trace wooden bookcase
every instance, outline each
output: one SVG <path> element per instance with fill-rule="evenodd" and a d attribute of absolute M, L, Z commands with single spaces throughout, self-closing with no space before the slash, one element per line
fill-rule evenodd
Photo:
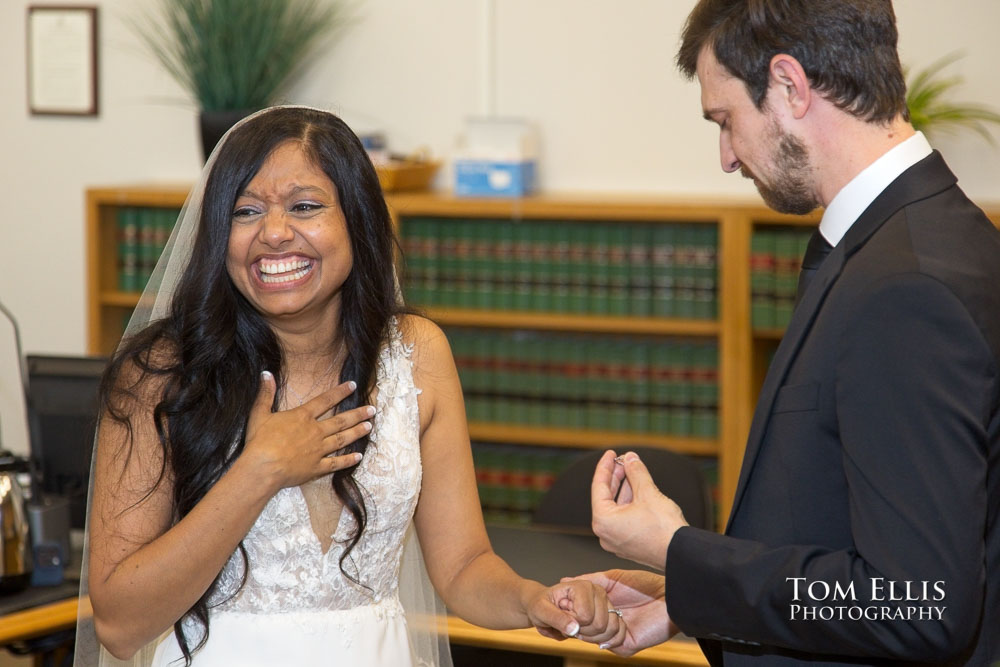
<path fill-rule="evenodd" d="M 781 329 L 755 330 L 751 324 L 750 259 L 752 233 L 759 227 L 806 227 L 817 224 L 819 213 L 803 217 L 778 214 L 758 203 L 738 200 L 685 200 L 636 196 L 583 195 L 543 195 L 520 199 L 459 198 L 440 193 L 399 193 L 386 196 L 396 224 L 404 227 L 410 217 L 427 216 L 447 218 L 531 221 L 591 221 L 654 224 L 703 224 L 717 227 L 717 316 L 711 320 L 545 313 L 539 312 L 428 307 L 425 312 L 442 326 L 488 329 L 516 329 L 549 332 L 585 332 L 592 335 L 631 335 L 714 339 L 718 349 L 718 437 L 712 439 L 641 433 L 470 422 L 470 434 L 474 441 L 517 443 L 526 445 L 601 448 L 620 443 L 661 447 L 693 455 L 717 457 L 719 476 L 719 525 L 721 529 L 731 507 L 757 394 L 771 355 L 781 338 Z M 119 291 L 117 279 L 118 250 L 117 211 L 123 207 L 181 208 L 188 190 L 182 186 L 131 186 L 88 189 L 87 193 L 88 347 L 90 354 L 109 354 L 119 340 L 125 319 L 138 300 L 138 293 Z M 1000 207 L 990 209 L 991 220 L 1000 225 Z"/>

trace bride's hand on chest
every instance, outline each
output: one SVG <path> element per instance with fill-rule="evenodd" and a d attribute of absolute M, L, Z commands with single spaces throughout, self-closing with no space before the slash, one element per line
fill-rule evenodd
<path fill-rule="evenodd" d="M 276 389 L 273 376 L 266 372 L 262 374 L 261 387 L 248 421 L 246 446 L 240 458 L 252 465 L 262 483 L 266 485 L 275 493 L 282 488 L 299 485 L 358 463 L 362 455 L 354 453 L 339 456 L 339 451 L 370 432 L 374 407 L 366 406 L 331 415 L 331 410 L 355 390 L 354 382 L 343 383 L 294 408 L 272 412 L 271 407 Z"/>

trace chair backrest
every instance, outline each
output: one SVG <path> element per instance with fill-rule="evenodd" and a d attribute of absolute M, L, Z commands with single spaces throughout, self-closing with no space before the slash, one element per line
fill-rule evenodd
<path fill-rule="evenodd" d="M 687 456 L 663 449 L 647 447 L 630 447 L 626 445 L 615 447 L 616 452 L 623 453 L 633 451 L 639 455 L 659 489 L 679 505 L 690 526 L 708 529 L 714 528 L 710 495 L 707 483 L 697 463 Z M 583 455 L 568 466 L 557 478 L 543 497 L 533 515 L 532 523 L 585 528 L 590 530 L 592 517 L 590 492 L 594 471 L 604 451 L 594 451 Z"/>

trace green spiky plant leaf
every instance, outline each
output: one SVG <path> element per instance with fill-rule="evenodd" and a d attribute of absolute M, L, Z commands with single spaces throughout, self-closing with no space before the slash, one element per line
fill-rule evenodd
<path fill-rule="evenodd" d="M 973 130 L 995 146 L 995 140 L 989 129 L 989 125 L 1000 125 L 1000 114 L 987 106 L 971 103 L 953 102 L 949 99 L 956 89 L 965 82 L 962 76 L 943 76 L 943 70 L 962 57 L 962 53 L 952 53 L 936 61 L 926 68 L 908 77 L 906 101 L 913 127 L 928 134 L 940 132 L 953 132 L 964 129 Z"/>
<path fill-rule="evenodd" d="M 344 10 L 339 0 L 157 0 L 156 11 L 134 18 L 131 22 L 145 45 L 171 75 L 195 100 L 202 111 L 218 111 L 256 109 L 272 104 L 308 61 L 344 21 Z"/>

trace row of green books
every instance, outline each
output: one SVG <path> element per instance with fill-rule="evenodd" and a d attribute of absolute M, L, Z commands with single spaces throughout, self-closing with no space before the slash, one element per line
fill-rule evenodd
<path fill-rule="evenodd" d="M 118 275 L 117 288 L 126 292 L 142 291 L 163 250 L 179 214 L 178 209 L 151 207 L 121 207 L 117 209 Z"/>
<path fill-rule="evenodd" d="M 406 217 L 401 224 L 401 237 L 405 258 L 405 287 L 407 300 L 414 305 L 630 316 L 714 318 L 718 310 L 717 226 L 701 224 L 660 224 L 615 222 L 531 221 Z"/>
<path fill-rule="evenodd" d="M 765 228 L 755 229 L 751 238 L 750 273 L 752 327 L 757 328 L 785 328 L 790 320 L 795 301 L 802 258 L 811 233 L 810 229 Z"/>
<path fill-rule="evenodd" d="M 587 449 L 541 447 L 496 443 L 472 442 L 472 451 L 478 489 L 484 517 L 488 522 L 526 524 L 531 522 L 533 514 L 557 477 L 577 459 L 589 453 Z M 718 503 L 718 463 L 715 457 L 692 457 L 698 464 L 710 490 L 713 503 Z"/>
<path fill-rule="evenodd" d="M 533 512 L 558 475 L 586 450 L 473 442 L 472 451 L 480 500 L 485 520 L 495 523 L 530 523 Z"/>
<path fill-rule="evenodd" d="M 637 337 L 633 336 L 603 337 L 544 332 L 448 328 L 448 333 L 464 390 L 468 420 L 565 428 L 608 430 L 712 438 L 718 435 L 718 349 L 715 341 Z"/>

